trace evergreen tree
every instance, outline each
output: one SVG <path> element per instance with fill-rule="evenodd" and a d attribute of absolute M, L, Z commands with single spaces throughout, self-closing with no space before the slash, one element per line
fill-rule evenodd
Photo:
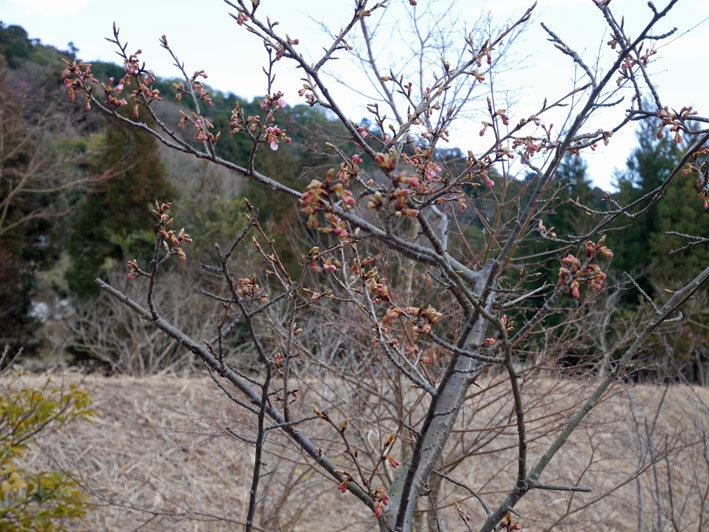
<path fill-rule="evenodd" d="M 555 213 L 548 217 L 548 225 L 555 227 L 554 231 L 562 238 L 567 235 L 576 235 L 585 233 L 589 229 L 590 221 L 584 210 L 572 204 L 569 200 L 575 200 L 583 205 L 596 210 L 603 209 L 603 191 L 597 187 L 593 187 L 591 180 L 587 173 L 588 165 L 580 156 L 572 156 L 564 159 L 557 172 L 557 180 L 559 191 L 557 195 L 558 203 L 554 209 Z"/>
<path fill-rule="evenodd" d="M 662 184 L 681 158 L 682 148 L 673 142 L 671 138 L 656 139 L 657 123 L 651 122 L 644 122 L 637 134 L 639 145 L 632 153 L 627 162 L 627 170 L 618 176 L 617 186 L 620 190 L 613 196 L 622 206 L 631 203 Z M 659 209 L 672 209 L 680 206 L 673 206 L 665 199 L 631 224 L 621 216 L 615 227 L 623 230 L 612 231 L 609 235 L 609 245 L 616 253 L 615 265 L 619 271 L 626 271 L 634 275 L 644 289 L 651 290 L 651 284 L 648 277 L 656 248 L 652 243 L 662 231 L 660 220 L 661 214 Z"/>
<path fill-rule="evenodd" d="M 97 293 L 92 281 L 99 271 L 110 269 L 120 262 L 124 262 L 150 250 L 155 237 L 151 229 L 155 222 L 150 208 L 155 201 L 172 201 L 175 194 L 157 150 L 156 142 L 150 135 L 122 126 L 115 126 L 99 137 L 98 148 L 90 165 L 92 173 L 99 174 L 111 169 L 123 170 L 99 191 L 88 195 L 79 203 L 71 219 L 67 249 L 71 257 L 72 264 L 67 276 L 70 289 L 82 298 Z"/>

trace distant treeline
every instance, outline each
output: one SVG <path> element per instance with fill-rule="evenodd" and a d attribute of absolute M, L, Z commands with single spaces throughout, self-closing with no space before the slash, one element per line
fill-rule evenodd
<path fill-rule="evenodd" d="M 22 27 L 0 23 L 0 124 L 3 136 L 0 170 L 0 341 L 31 353 L 47 351 L 46 318 L 37 309 L 37 302 L 68 301 L 75 308 L 98 297 L 92 281 L 97 276 L 125 270 L 125 261 L 135 258 L 147 260 L 154 237 L 150 206 L 155 201 L 174 201 L 181 224 L 189 228 L 195 242 L 189 253 L 198 260 L 209 253 L 214 241 L 226 241 L 244 225 L 242 195 L 256 205 L 282 256 L 294 265 L 302 262 L 302 247 L 313 243 L 293 241 L 291 227 L 302 222 L 296 203 L 242 180 L 236 188 L 225 185 L 224 180 L 199 163 L 187 163 L 161 148 L 154 138 L 79 109 L 83 102 L 69 102 L 61 80 L 62 59 L 75 60 L 79 50 L 59 50 L 30 39 Z M 709 217 L 697 195 L 693 178 L 679 176 L 665 191 L 664 198 L 639 220 L 631 224 L 621 218 L 607 233 L 607 244 L 614 252 L 609 290 L 616 290 L 607 327 L 610 340 L 614 329 L 632 321 L 646 297 L 634 286 L 628 285 L 627 272 L 647 296 L 661 303 L 667 289 L 683 285 L 690 273 L 709 264 L 709 246 L 694 246 L 672 254 L 688 242 L 669 232 L 706 236 Z M 543 207 L 549 212 L 543 223 L 559 237 L 583 234 L 592 224 L 591 210 L 603 211 L 615 205 L 631 203 L 662 183 L 683 155 L 683 146 L 656 136 L 656 126 L 648 123 L 638 130 L 638 144 L 628 156 L 626 169 L 615 176 L 615 191 L 604 191 L 594 186 L 582 157 L 567 158 L 557 172 L 557 202 Z M 258 159 L 258 170 L 300 189 L 340 162 L 325 140 L 346 151 L 352 148 L 344 128 L 324 113 L 306 105 L 290 105 L 279 111 L 278 123 L 293 141 Z M 649 345 L 638 367 L 663 376 L 683 373 L 691 381 L 709 384 L 709 297 L 706 292 L 698 294 L 670 335 Z M 217 147 L 218 155 L 245 165 L 252 146 L 246 134 L 230 135 L 230 117 L 237 101 L 247 116 L 261 114 L 260 98 L 249 102 L 234 95 L 210 90 L 213 106 L 201 109 L 222 135 Z M 539 268 L 539 283 L 554 282 L 558 266 L 536 259 L 558 243 L 538 238 L 523 251 L 517 267 Z M 180 107 L 187 112 L 187 101 L 175 102 L 175 80 L 159 79 L 155 84 L 165 99 L 160 118 L 176 126 Z M 92 61 L 93 72 L 100 81 L 124 76 L 121 65 Z M 472 247 L 482 241 L 484 228 L 478 219 L 470 218 L 458 238 L 465 238 Z M 466 164 L 462 150 L 454 148 L 439 152 L 439 159 L 453 170 Z M 527 194 L 523 177 L 507 182 L 513 193 Z M 63 349 L 78 362 L 81 349 L 69 342 Z M 580 357 L 599 346 L 581 346 L 569 357 Z M 479 204 L 477 209 L 483 217 L 493 207 Z M 363 121 L 375 138 L 382 133 Z M 476 188 L 470 187 L 470 201 L 476 202 Z"/>

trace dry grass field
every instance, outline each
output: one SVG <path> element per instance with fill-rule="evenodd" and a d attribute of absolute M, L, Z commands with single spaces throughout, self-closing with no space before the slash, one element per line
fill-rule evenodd
<path fill-rule="evenodd" d="M 231 436 L 227 429 L 236 431 L 247 422 L 210 379 L 159 376 L 147 378 L 105 377 L 70 374 L 54 376 L 55 382 L 78 383 L 92 395 L 98 416 L 93 424 L 75 423 L 62 432 L 42 434 L 37 451 L 26 459 L 39 466 L 70 469 L 90 496 L 94 507 L 81 528 L 90 530 L 203 531 L 239 530 L 246 511 L 252 454 L 250 447 Z M 592 494 L 537 490 L 529 494 L 518 507 L 523 530 L 596 531 L 638 530 L 638 486 L 641 486 L 643 530 L 707 530 L 709 514 L 707 491 L 709 471 L 706 431 L 709 426 L 709 390 L 672 385 L 667 390 L 650 447 L 639 437 L 653 421 L 666 388 L 640 384 L 632 389 L 633 418 L 627 389 L 618 386 L 606 401 L 594 410 L 588 422 L 575 433 L 544 475 L 543 482 L 592 487 Z M 278 469 L 262 481 L 266 494 L 257 519 L 262 531 L 363 531 L 376 529 L 369 513 L 354 497 L 339 494 L 334 483 L 306 465 L 298 454 L 281 447 L 283 441 L 275 439 L 266 461 Z M 514 470 L 514 454 L 512 433 L 503 433 L 451 475 L 480 491 L 491 505 L 500 500 Z M 551 402 L 563 403 L 583 394 L 592 383 L 540 381 L 550 390 L 543 401 L 530 407 L 542 421 Z M 447 506 L 440 511 L 450 530 L 464 530 L 453 505 L 457 501 L 473 515 L 480 515 L 474 500 L 461 489 L 447 483 L 444 487 Z M 549 436 L 542 436 L 532 442 L 531 454 L 539 453 Z M 494 413 L 469 418 L 489 427 Z M 27 384 L 40 384 L 47 377 L 25 376 Z M 424 518 L 428 505 L 421 504 Z"/>

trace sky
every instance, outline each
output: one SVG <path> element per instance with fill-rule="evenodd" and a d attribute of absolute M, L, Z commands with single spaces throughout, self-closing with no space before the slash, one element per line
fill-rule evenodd
<path fill-rule="evenodd" d="M 207 83 L 216 89 L 250 99 L 265 95 L 265 77 L 261 70 L 266 56 L 261 41 L 238 26 L 228 13 L 233 10 L 220 0 L 127 0 L 114 4 L 99 0 L 0 0 L 0 21 L 23 26 L 31 37 L 65 50 L 73 42 L 81 59 L 119 62 L 112 45 L 103 38 L 110 35 L 114 21 L 120 29 L 121 38 L 129 42 L 128 50 L 143 49 L 142 58 L 157 75 L 171 77 L 178 75 L 165 51 L 159 47 L 158 40 L 163 33 L 189 72 L 204 69 L 209 75 Z M 609 64 L 613 58 L 605 44 L 608 40 L 601 15 L 590 0 L 539 0 L 532 19 L 506 54 L 505 71 L 494 78 L 497 106 L 506 106 L 512 119 L 531 115 L 547 96 L 550 102 L 568 92 L 574 80 L 583 81 L 570 60 L 548 43 L 540 21 L 552 29 L 591 66 Z M 709 115 L 706 95 L 709 84 L 709 0 L 680 0 L 671 13 L 657 28 L 664 32 L 677 26 L 677 32 L 658 47 L 658 58 L 649 68 L 665 105 L 676 108 L 691 104 L 704 116 Z M 436 18 L 438 38 L 453 56 L 462 36 L 473 29 L 503 27 L 507 21 L 519 16 L 531 5 L 531 1 L 513 0 L 418 0 L 417 11 L 430 10 L 420 19 L 419 28 L 432 28 Z M 330 31 L 343 27 L 351 13 L 352 0 L 261 0 L 261 11 L 280 23 L 280 30 L 301 41 L 300 48 L 305 55 L 318 58 Z M 371 27 L 379 26 L 374 41 L 378 61 L 406 73 L 411 64 L 405 61 L 415 40 L 410 28 L 408 0 L 392 0 L 386 20 L 371 17 Z M 355 122 L 366 116 L 366 104 L 376 100 L 376 93 L 354 59 L 342 57 L 328 68 L 333 93 Z M 622 169 L 636 141 L 634 130 L 629 127 L 614 137 L 609 146 L 584 154 L 593 183 L 611 190 L 615 172 Z M 450 147 L 480 149 L 486 140 L 479 138 L 481 116 L 473 114 L 460 120 L 452 132 Z M 649 20 L 650 12 L 644 0 L 613 0 L 611 4 L 618 16 L 623 15 L 630 36 Z M 303 102 L 296 93 L 302 84 L 298 72 L 283 61 L 276 66 L 276 85 L 290 105 Z M 592 129 L 614 123 L 619 113 L 628 106 L 624 103 L 587 125 Z M 557 127 L 563 123 L 564 115 L 553 117 Z M 657 0 L 658 9 L 668 0 Z"/>

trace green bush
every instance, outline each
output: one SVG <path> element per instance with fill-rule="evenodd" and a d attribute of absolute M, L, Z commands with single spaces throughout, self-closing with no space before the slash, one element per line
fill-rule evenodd
<path fill-rule="evenodd" d="M 69 523 L 83 517 L 89 505 L 85 494 L 80 491 L 74 480 L 63 471 L 37 471 L 23 466 L 21 462 L 27 450 L 33 446 L 39 433 L 54 429 L 61 429 L 75 419 L 89 420 L 94 414 L 90 407 L 91 401 L 89 396 L 72 384 L 67 387 L 58 385 L 48 378 L 42 385 L 36 387 L 25 385 L 18 370 L 1 376 L 3 383 L 0 398 L 0 532 L 11 531 L 64 531 Z"/>

